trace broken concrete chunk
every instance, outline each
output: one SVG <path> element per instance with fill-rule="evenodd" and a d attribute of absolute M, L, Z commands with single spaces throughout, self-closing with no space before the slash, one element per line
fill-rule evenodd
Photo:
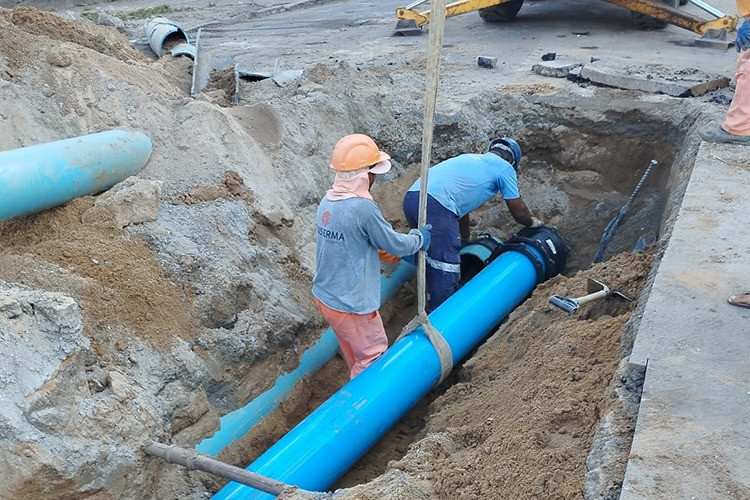
<path fill-rule="evenodd" d="M 576 61 L 556 60 L 554 61 L 550 61 L 534 64 L 532 68 L 532 71 L 543 76 L 562 78 L 566 78 L 572 69 L 581 67 L 582 63 L 574 62 Z"/>
<path fill-rule="evenodd" d="M 478 66 L 484 68 L 495 68 L 497 64 L 497 57 L 478 56 L 477 60 Z"/>
<path fill-rule="evenodd" d="M 113 214 L 115 222 L 120 228 L 133 224 L 154 221 L 158 218 L 158 209 L 161 193 L 161 181 L 147 180 L 132 176 L 119 183 L 98 197 L 94 203 L 94 208 L 106 208 Z M 83 217 L 85 221 L 88 210 Z"/>
<path fill-rule="evenodd" d="M 576 82 L 583 79 L 581 77 L 582 66 L 578 66 L 578 67 L 573 68 L 568 72 L 567 79 Z"/>
<path fill-rule="evenodd" d="M 668 68 L 662 65 L 654 64 L 639 66 L 624 64 L 619 64 L 614 61 L 597 61 L 583 67 L 581 77 L 599 84 L 624 89 L 666 94 L 676 97 L 684 97 L 699 96 L 713 90 L 728 86 L 729 78 L 722 76 L 711 76 L 696 68 L 674 69 Z"/>

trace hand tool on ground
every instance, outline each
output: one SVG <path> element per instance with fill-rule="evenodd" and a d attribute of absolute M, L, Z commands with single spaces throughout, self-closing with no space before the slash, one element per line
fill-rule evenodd
<path fill-rule="evenodd" d="M 587 295 L 577 298 L 572 298 L 554 295 L 549 298 L 549 303 L 557 307 L 570 314 L 574 314 L 578 310 L 580 306 L 586 303 L 603 298 L 607 298 L 614 296 L 629 301 L 633 300 L 617 291 L 611 289 L 603 283 L 588 277 L 587 284 Z"/>

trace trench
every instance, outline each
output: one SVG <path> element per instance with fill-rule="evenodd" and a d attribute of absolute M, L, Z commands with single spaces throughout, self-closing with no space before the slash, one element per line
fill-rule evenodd
<path fill-rule="evenodd" d="M 639 111 L 607 112 L 606 117 L 553 113 L 540 120 L 536 110 L 532 116 L 513 117 L 516 122 L 531 124 L 516 135 L 524 148 L 524 156 L 519 173 L 519 184 L 522 196 L 533 212 L 548 224 L 557 227 L 572 249 L 566 277 L 590 267 L 604 229 L 628 198 L 652 158 L 659 161 L 606 251 L 605 260 L 624 252 L 652 247 L 668 233 L 668 220 L 676 211 L 689 174 L 690 151 L 685 145 L 685 133 L 676 122 L 660 118 L 659 109 L 650 114 Z M 223 460 L 246 466 L 301 421 L 347 381 L 347 368 L 338 354 L 321 369 L 298 383 L 291 396 L 248 433 L 220 455 Z M 466 379 L 462 364 L 473 356 L 474 350 L 440 386 L 433 389 L 421 400 L 329 490 L 348 488 L 371 481 L 385 472 L 389 464 L 402 458 L 412 444 L 425 436 L 425 428 L 440 399 L 453 385 Z M 419 175 L 419 164 L 404 153 L 393 157 L 404 165 L 397 177 L 376 182 L 373 193 L 385 216 L 398 231 L 407 229 L 401 210 L 402 195 Z M 489 202 L 472 214 L 472 236 L 487 233 L 505 240 L 521 228 L 511 218 L 504 204 Z M 414 284 L 409 282 L 382 310 L 389 339 L 392 343 L 402 328 L 412 317 L 415 309 Z M 462 137 L 461 130 L 437 129 L 434 163 L 458 153 L 477 151 L 476 135 Z M 613 304 L 585 317 L 590 320 L 598 315 L 618 315 L 626 310 Z M 375 137 L 383 149 L 388 150 L 388 140 Z M 638 400 L 640 386 L 630 389 Z M 490 137 L 498 130 L 482 130 Z M 630 354 L 626 347 L 619 356 Z M 614 376 L 614 365 L 608 377 Z"/>

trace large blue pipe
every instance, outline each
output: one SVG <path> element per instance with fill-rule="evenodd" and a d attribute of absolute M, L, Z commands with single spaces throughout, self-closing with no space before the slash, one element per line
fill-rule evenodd
<path fill-rule="evenodd" d="M 246 469 L 307 490 L 325 491 L 352 465 L 439 380 L 440 364 L 435 350 L 420 327 L 413 333 L 400 339 L 377 361 L 336 393 Z M 430 315 L 432 325 L 442 333 L 452 350 L 454 363 L 459 361 L 493 329 L 514 308 L 532 291 L 539 281 L 562 270 L 551 272 L 543 267 L 553 265 L 541 255 L 543 244 L 536 249 L 523 242 L 499 256 Z M 235 482 L 230 482 L 212 498 L 219 499 L 269 499 L 273 496 Z M 563 253 L 549 240 L 544 240 L 557 257 Z M 566 248 L 563 261 L 567 259 Z"/>
<path fill-rule="evenodd" d="M 328 328 L 317 342 L 302 354 L 299 366 L 294 370 L 278 378 L 273 386 L 241 408 L 227 414 L 220 419 L 221 427 L 214 435 L 201 441 L 196 447 L 197 451 L 214 456 L 221 452 L 224 448 L 236 440 L 241 438 L 256 424 L 279 405 L 289 394 L 299 380 L 305 376 L 313 373 L 336 354 L 339 344 L 332 329 Z M 381 275 L 381 306 L 400 290 L 404 283 L 410 279 L 415 273 L 415 266 L 402 261 L 390 275 Z"/>
<path fill-rule="evenodd" d="M 99 193 L 139 171 L 147 162 L 152 150 L 151 140 L 143 133 L 115 130 L 0 152 L 0 220 L 24 215 L 60 205 L 80 196 Z"/>

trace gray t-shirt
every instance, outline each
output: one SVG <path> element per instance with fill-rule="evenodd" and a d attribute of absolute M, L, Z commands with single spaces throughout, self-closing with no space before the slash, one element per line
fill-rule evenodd
<path fill-rule="evenodd" d="M 378 250 L 382 249 L 398 257 L 415 254 L 422 246 L 422 237 L 418 230 L 412 230 L 408 235 L 395 232 L 390 224 L 384 219 L 380 210 L 374 202 L 365 198 L 355 197 L 333 202 L 325 198 L 320 203 L 316 217 L 317 225 L 316 272 L 313 282 L 312 294 L 325 305 L 335 310 L 358 314 L 370 313 L 380 308 L 380 265 Z"/>

